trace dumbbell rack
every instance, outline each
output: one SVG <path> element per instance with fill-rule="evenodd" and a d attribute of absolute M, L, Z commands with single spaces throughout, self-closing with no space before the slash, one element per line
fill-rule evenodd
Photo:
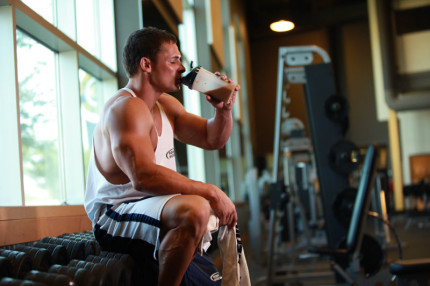
<path fill-rule="evenodd" d="M 84 286 L 109 285 L 116 286 L 145 285 L 141 268 L 138 261 L 128 254 L 103 251 L 91 231 L 86 232 L 70 234 L 66 233 L 57 237 L 46 237 L 38 241 L 0 247 L 0 285 L 52 285 L 57 286 L 68 285 Z"/>

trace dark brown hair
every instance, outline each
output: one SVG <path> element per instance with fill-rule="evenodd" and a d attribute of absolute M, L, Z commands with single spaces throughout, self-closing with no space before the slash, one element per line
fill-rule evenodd
<path fill-rule="evenodd" d="M 132 77 L 136 73 L 142 57 L 146 57 L 155 62 L 157 53 L 159 52 L 161 47 L 163 43 L 168 42 L 177 43 L 177 39 L 176 36 L 164 30 L 159 29 L 154 27 L 146 27 L 132 33 L 129 37 L 124 48 L 123 55 L 123 65 L 128 77 Z"/>

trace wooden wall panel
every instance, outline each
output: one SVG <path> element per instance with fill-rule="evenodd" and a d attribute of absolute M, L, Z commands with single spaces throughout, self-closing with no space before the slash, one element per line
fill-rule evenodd
<path fill-rule="evenodd" d="M 84 210 L 83 206 L 59 206 L 55 207 L 4 207 L 0 208 L 0 246 L 35 241 L 47 236 L 57 236 L 66 233 L 71 233 L 87 231 L 92 229 L 92 225 Z"/>

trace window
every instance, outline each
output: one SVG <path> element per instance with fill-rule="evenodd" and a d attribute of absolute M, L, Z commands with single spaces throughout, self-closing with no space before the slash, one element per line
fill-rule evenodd
<path fill-rule="evenodd" d="M 190 72 L 190 65 L 191 61 L 197 61 L 197 47 L 195 31 L 194 29 L 195 25 L 194 5 L 193 1 L 184 1 L 183 22 L 179 27 L 179 37 L 181 42 L 182 62 L 187 70 L 186 73 Z M 194 163 L 188 165 L 187 173 L 189 178 L 195 180 L 204 181 L 206 180 L 205 173 L 205 168 L 204 153 L 202 149 L 190 145 L 186 145 L 187 155 L 187 161 Z M 199 94 L 195 90 L 191 90 L 185 87 L 183 88 L 184 104 L 186 110 L 197 115 L 201 116 L 201 107 Z"/>
<path fill-rule="evenodd" d="M 72 39 L 77 40 L 78 44 L 105 64 L 114 71 L 117 71 L 115 33 L 113 32 L 115 28 L 113 0 L 79 0 L 69 1 L 47 0 L 23 0 L 22 2 L 33 10 Z"/>
<path fill-rule="evenodd" d="M 89 169 L 88 168 L 88 164 L 91 151 L 92 143 L 93 132 L 95 127 L 99 120 L 103 105 L 103 95 L 101 89 L 101 82 L 90 74 L 81 69 L 79 71 L 80 92 L 81 104 L 81 116 L 82 136 L 82 140 L 84 155 L 84 162 L 85 170 Z"/>
<path fill-rule="evenodd" d="M 23 4 L 24 3 L 32 9 L 46 20 L 52 24 L 56 24 L 54 22 L 54 10 L 53 6 L 55 3 L 51 0 L 22 0 Z"/>
<path fill-rule="evenodd" d="M 76 0 L 77 36 L 78 44 L 85 48 L 89 52 L 95 56 L 108 66 L 115 71 L 117 70 L 116 59 L 115 33 L 112 33 L 115 27 L 113 5 L 113 0 L 94 0 L 90 1 L 86 0 Z"/>
<path fill-rule="evenodd" d="M 48 204 L 46 205 L 59 204 L 62 200 L 60 189 L 61 174 L 60 167 L 59 136 L 59 124 L 56 76 L 56 57 L 55 53 L 17 29 L 17 48 L 20 118 L 25 197 L 26 205 Z"/>
<path fill-rule="evenodd" d="M 0 167 L 0 206 L 78 205 L 83 203 L 87 168 L 93 130 L 103 106 L 104 100 L 103 95 L 111 95 L 117 90 L 115 34 L 113 19 L 113 0 L 94 0 L 90 1 L 93 8 L 92 23 L 96 23 L 92 40 L 95 47 L 105 47 L 103 53 L 90 47 L 80 46 L 77 40 L 79 19 L 75 10 L 80 7 L 78 1 L 38 0 L 25 0 L 0 3 L 0 61 L 2 65 L 0 72 L 0 84 L 2 91 L 0 130 L 2 137 L 0 144 L 2 163 Z M 107 24 L 101 25 L 104 21 L 112 21 Z"/>
<path fill-rule="evenodd" d="M 96 54 L 97 49 L 96 44 L 96 27 L 94 23 L 95 8 L 94 1 L 76 0 L 76 5 L 77 27 L 77 40 L 79 44 L 92 54 Z"/>

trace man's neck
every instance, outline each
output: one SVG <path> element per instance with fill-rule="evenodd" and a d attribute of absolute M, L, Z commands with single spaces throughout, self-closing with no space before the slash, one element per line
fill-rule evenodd
<path fill-rule="evenodd" d="M 131 78 L 125 87 L 129 88 L 135 92 L 136 96 L 146 102 L 151 111 L 153 110 L 156 102 L 161 95 L 161 92 L 158 92 L 151 87 L 147 82 L 140 80 L 132 78 Z"/>

